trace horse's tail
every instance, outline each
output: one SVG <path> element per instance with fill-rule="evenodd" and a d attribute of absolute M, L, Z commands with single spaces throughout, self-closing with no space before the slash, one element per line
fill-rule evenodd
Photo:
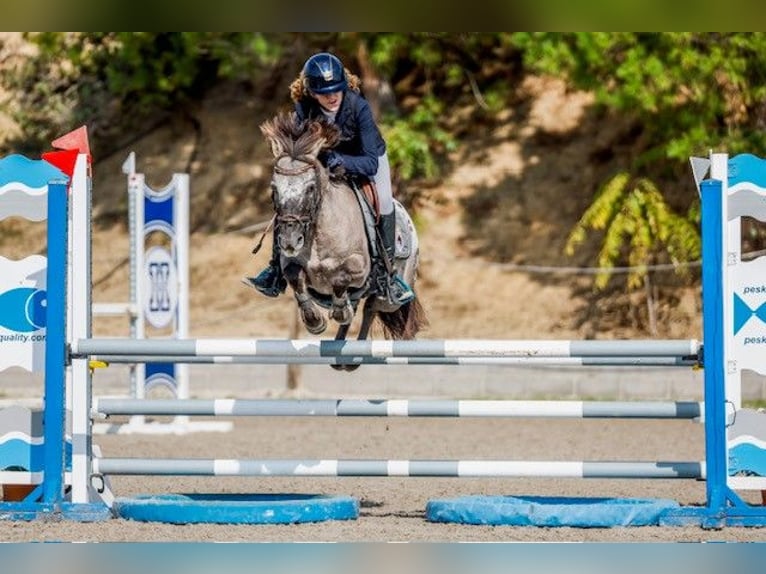
<path fill-rule="evenodd" d="M 378 317 L 383 327 L 384 336 L 390 339 L 399 340 L 414 339 L 420 330 L 428 326 L 428 321 L 425 310 L 417 297 L 409 302 L 402 305 L 395 311 L 388 313 L 379 312 Z"/>

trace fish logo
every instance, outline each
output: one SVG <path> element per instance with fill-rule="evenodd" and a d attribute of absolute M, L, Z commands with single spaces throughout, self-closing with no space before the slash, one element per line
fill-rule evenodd
<path fill-rule="evenodd" d="M 0 294 L 0 326 L 12 331 L 21 332 L 33 332 L 44 328 L 46 323 L 47 291 L 38 289 L 21 287 L 10 290 Z"/>
<path fill-rule="evenodd" d="M 745 301 L 735 293 L 734 296 L 734 336 L 738 333 L 750 319 L 754 316 L 766 324 L 766 303 L 762 304 L 756 309 L 751 309 Z"/>

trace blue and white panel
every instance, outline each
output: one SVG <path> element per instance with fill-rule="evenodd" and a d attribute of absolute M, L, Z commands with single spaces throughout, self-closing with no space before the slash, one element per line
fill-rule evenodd
<path fill-rule="evenodd" d="M 31 372 L 44 372 L 46 309 L 47 300 L 46 281 L 47 257 L 33 255 L 18 261 L 10 260 L 0 256 L 0 371 L 16 366 Z M 55 180 L 67 181 L 67 176 L 57 168 L 43 160 L 32 160 L 20 155 L 10 155 L 0 159 L 0 220 L 16 216 L 32 221 L 44 221 L 47 217 L 48 183 Z"/>
<path fill-rule="evenodd" d="M 147 322 L 156 328 L 165 328 L 174 324 L 178 307 L 179 286 L 178 281 L 178 271 L 176 263 L 170 252 L 162 246 L 154 246 L 146 251 L 144 261 L 144 314 Z"/>
<path fill-rule="evenodd" d="M 47 258 L 35 255 L 19 261 L 13 261 L 0 256 L 0 371 L 13 367 L 20 367 L 30 372 L 43 372 L 45 363 L 46 307 L 47 300 L 46 281 Z"/>
<path fill-rule="evenodd" d="M 32 160 L 20 155 L 15 154 L 0 158 L 0 220 L 14 216 L 22 217 L 30 221 L 44 221 L 47 217 L 47 186 L 49 182 L 56 180 L 68 180 L 67 176 L 57 168 L 43 160 Z"/>
<path fill-rule="evenodd" d="M 139 322 L 145 322 L 156 329 L 170 329 L 170 336 L 178 338 L 188 336 L 188 174 L 174 174 L 170 182 L 163 189 L 156 190 L 145 184 L 143 176 L 134 183 L 140 191 L 142 230 L 138 238 L 136 261 L 141 263 L 139 296 L 142 306 Z M 169 370 L 165 366 L 147 364 L 143 379 L 144 390 L 157 385 L 167 386 L 178 397 L 188 397 L 188 369 L 184 364 Z M 156 232 L 165 235 L 167 247 L 160 245 L 147 246 L 149 237 Z M 141 329 L 143 335 L 143 323 Z"/>
<path fill-rule="evenodd" d="M 14 405 L 4 409 L 0 410 L 0 471 L 8 470 L 38 472 L 43 469 L 43 449 L 42 412 L 33 412 L 26 408 Z"/>
<path fill-rule="evenodd" d="M 172 392 L 173 396 L 177 396 L 177 388 L 176 365 L 172 363 L 145 363 L 145 376 L 144 389 L 147 393 L 152 389 L 156 387 L 163 387 L 168 389 Z"/>
<path fill-rule="evenodd" d="M 43 427 L 43 411 L 33 410 L 17 405 L 12 405 L 0 410 L 0 472 L 31 473 L 31 481 L 39 484 L 44 468 L 45 449 Z M 72 452 L 71 437 L 66 436 L 64 449 L 65 465 L 66 470 L 71 469 L 71 458 Z M 28 484 L 30 480 L 25 478 L 25 474 L 7 474 L 6 479 L 8 484 Z"/>
<path fill-rule="evenodd" d="M 728 430 L 728 467 L 730 476 L 749 477 L 766 477 L 766 413 L 744 408 L 737 411 L 734 421 Z"/>
<path fill-rule="evenodd" d="M 178 298 L 178 268 L 175 254 L 163 247 L 157 245 L 147 248 L 144 254 L 143 276 L 144 284 L 144 319 L 155 328 L 163 328 L 175 326 Z M 144 183 L 143 188 L 143 226 L 141 244 L 154 232 L 160 232 L 166 236 L 170 245 L 175 245 L 177 238 L 176 233 L 175 212 L 177 208 L 175 178 L 162 190 L 155 190 Z"/>
<path fill-rule="evenodd" d="M 750 217 L 762 222 L 766 221 L 766 161 L 751 154 L 740 154 L 726 161 L 726 199 L 724 207 L 727 242 L 724 246 L 725 275 L 724 282 L 725 330 L 726 398 L 733 406 L 727 430 L 727 472 L 729 485 L 735 488 L 752 489 L 765 488 L 766 481 L 766 414 L 741 407 L 741 370 L 749 370 L 766 375 L 766 257 L 761 256 L 749 261 L 741 258 L 741 217 Z"/>
<path fill-rule="evenodd" d="M 174 215 L 175 205 L 176 183 L 174 178 L 169 185 L 160 190 L 155 190 L 144 184 L 144 233 L 147 234 L 151 231 L 156 230 L 161 230 L 170 237 L 174 237 L 175 231 L 175 220 Z"/>
<path fill-rule="evenodd" d="M 759 257 L 751 261 L 740 261 L 727 266 L 727 300 L 729 324 L 729 361 L 734 361 L 737 370 L 748 369 L 766 375 L 766 257 Z M 766 161 L 750 154 L 739 154 L 728 161 L 728 180 L 727 223 L 744 216 L 752 217 L 760 221 L 766 221 Z"/>
<path fill-rule="evenodd" d="M 766 303 L 766 258 L 761 257 L 749 262 L 741 262 L 733 268 L 730 274 L 730 298 L 731 312 L 729 316 L 732 320 L 729 326 L 731 340 L 730 355 L 729 359 L 736 362 L 737 370 L 748 369 L 766 375 Z"/>

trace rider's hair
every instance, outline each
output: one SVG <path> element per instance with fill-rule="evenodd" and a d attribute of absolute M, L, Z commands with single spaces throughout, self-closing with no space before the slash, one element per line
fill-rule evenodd
<path fill-rule="evenodd" d="M 302 70 L 299 75 L 290 85 L 289 89 L 291 98 L 295 103 L 306 97 L 310 97 L 310 92 L 306 84 L 306 79 Z M 359 77 L 352 73 L 346 68 L 344 69 L 349 89 L 359 93 L 361 88 L 361 81 Z"/>

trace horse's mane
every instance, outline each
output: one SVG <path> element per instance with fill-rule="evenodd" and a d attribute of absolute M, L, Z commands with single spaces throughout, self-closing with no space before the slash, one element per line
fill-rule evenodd
<path fill-rule="evenodd" d="M 272 146 L 281 149 L 284 154 L 292 158 L 299 158 L 307 156 L 315 156 L 320 149 L 334 146 L 340 140 L 340 131 L 336 126 L 322 119 L 308 119 L 299 121 L 295 112 L 283 112 L 262 123 L 260 128 L 265 137 L 270 140 Z"/>

